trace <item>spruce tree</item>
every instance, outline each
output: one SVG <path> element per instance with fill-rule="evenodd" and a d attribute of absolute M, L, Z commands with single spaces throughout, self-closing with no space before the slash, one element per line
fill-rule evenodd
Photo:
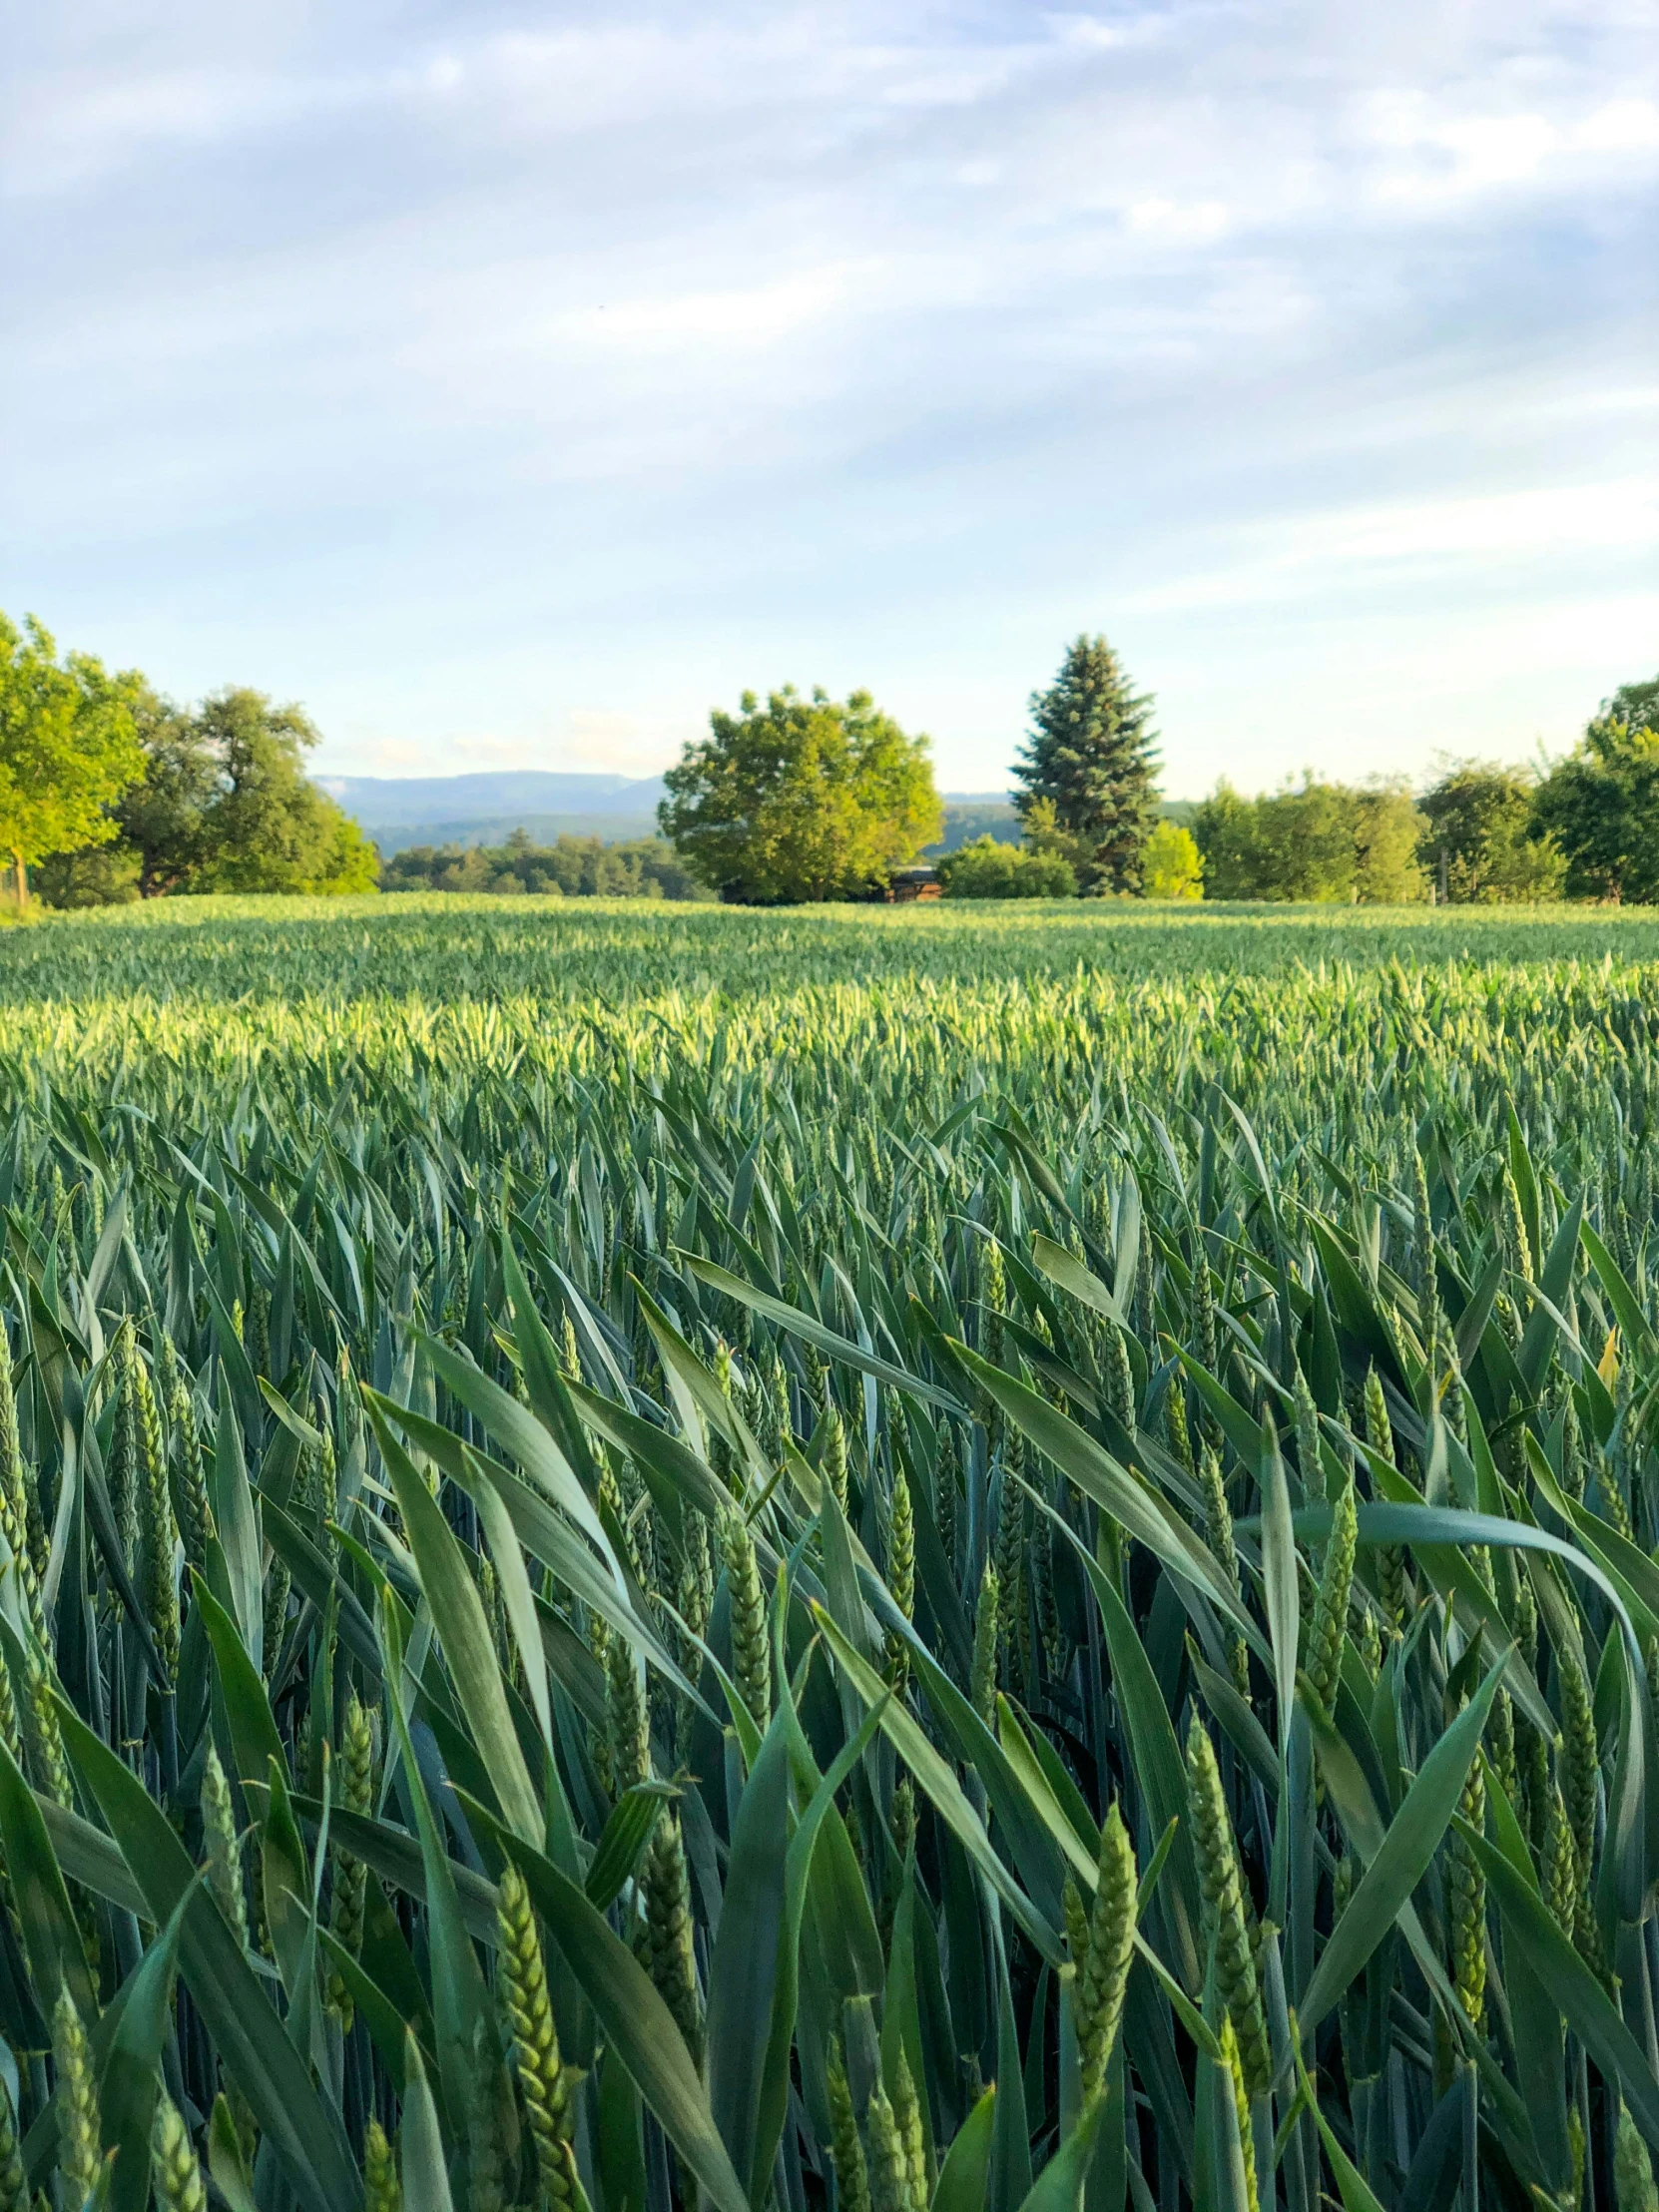
<path fill-rule="evenodd" d="M 1143 852 L 1158 818 L 1150 695 L 1137 695 L 1117 655 L 1102 636 L 1080 636 L 1069 648 L 1054 684 L 1031 698 L 1032 731 L 1013 774 L 1023 788 L 1014 805 L 1028 827 L 1050 823 L 1065 838 L 1085 894 L 1141 891 Z"/>

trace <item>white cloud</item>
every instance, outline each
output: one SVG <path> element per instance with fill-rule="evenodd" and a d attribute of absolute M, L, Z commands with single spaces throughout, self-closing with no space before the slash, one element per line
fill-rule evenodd
<path fill-rule="evenodd" d="M 1559 181 L 1560 172 L 1614 157 L 1659 153 L 1659 105 L 1642 97 L 1620 98 L 1585 109 L 1568 107 L 1553 115 L 1533 109 L 1475 112 L 1449 110 L 1430 94 L 1416 90 L 1381 92 L 1362 105 L 1361 135 L 1385 157 L 1372 180 L 1372 192 L 1380 202 L 1427 211 L 1493 192 Z"/>
<path fill-rule="evenodd" d="M 1064 43 L 1079 48 L 1099 51 L 1128 49 L 1153 43 L 1170 37 L 1175 27 L 1176 11 L 1167 7 L 1107 19 L 1086 14 L 1050 13 L 1045 19 L 1050 30 Z"/>
<path fill-rule="evenodd" d="M 1585 117 L 1575 133 L 1574 143 L 1581 150 L 1594 153 L 1651 152 L 1659 150 L 1659 101 L 1641 98 L 1627 98 L 1608 102 Z"/>
<path fill-rule="evenodd" d="M 687 732 L 679 729 L 671 735 L 632 716 L 600 708 L 575 707 L 565 715 L 559 735 L 559 758 L 573 768 L 600 770 L 642 777 L 654 773 L 672 759 Z"/>
<path fill-rule="evenodd" d="M 881 274 L 881 264 L 873 261 L 828 268 L 750 287 L 627 298 L 569 310 L 550 318 L 545 327 L 548 338 L 629 351 L 655 352 L 770 344 L 827 320 Z"/>
<path fill-rule="evenodd" d="M 1501 493 L 1388 504 L 1336 515 L 1309 527 L 1294 559 L 1364 563 L 1479 556 L 1525 559 L 1547 554 L 1640 550 L 1659 544 L 1659 476 L 1527 489 Z"/>
<path fill-rule="evenodd" d="M 1156 197 L 1132 201 L 1125 212 L 1126 227 L 1133 236 L 1180 246 L 1210 245 L 1223 238 L 1231 227 L 1230 210 L 1220 201 L 1181 203 Z"/>

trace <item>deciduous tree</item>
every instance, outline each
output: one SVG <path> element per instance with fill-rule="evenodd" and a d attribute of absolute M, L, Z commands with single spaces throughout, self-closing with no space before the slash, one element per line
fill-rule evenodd
<path fill-rule="evenodd" d="M 199 719 L 146 687 L 136 707 L 137 726 L 146 757 L 145 779 L 122 796 L 113 811 L 123 844 L 136 858 L 139 895 L 150 898 L 185 888 L 206 857 L 205 818 L 222 790 L 222 758 Z"/>
<path fill-rule="evenodd" d="M 1535 822 L 1536 779 L 1524 770 L 1493 762 L 1465 760 L 1450 764 L 1418 804 L 1425 823 L 1417 852 L 1422 865 L 1450 901 L 1492 903 L 1546 899 L 1560 895 L 1567 864 L 1556 843 Z"/>
<path fill-rule="evenodd" d="M 1071 863 L 1057 853 L 1013 845 L 984 835 L 940 857 L 936 870 L 946 895 L 952 898 L 999 899 L 1075 897 L 1078 883 Z"/>
<path fill-rule="evenodd" d="M 1204 861 L 1191 830 L 1179 823 L 1165 820 L 1159 822 L 1147 842 L 1143 862 L 1144 893 L 1150 899 L 1201 900 L 1204 894 Z"/>
<path fill-rule="evenodd" d="M 1400 785 L 1381 783 L 1358 790 L 1306 776 L 1302 784 L 1251 800 L 1243 798 L 1224 782 L 1198 810 L 1193 829 L 1205 863 L 1205 895 L 1215 899 L 1262 899 L 1325 902 L 1355 899 L 1367 903 L 1410 902 L 1426 896 L 1426 886 L 1415 850 L 1421 823 L 1409 794 Z"/>
<path fill-rule="evenodd" d="M 1591 720 L 1579 748 L 1553 768 L 1536 793 L 1536 819 L 1567 856 L 1567 892 L 1620 902 L 1651 903 L 1659 899 L 1659 730 L 1652 722 L 1631 720 L 1628 709 L 1645 707 L 1652 713 L 1659 682 L 1626 687 Z"/>
<path fill-rule="evenodd" d="M 710 737 L 691 745 L 665 779 L 668 795 L 658 810 L 661 827 L 696 875 L 734 900 L 762 904 L 857 897 L 878 889 L 940 831 L 942 821 L 925 737 L 909 737 L 861 691 L 841 704 L 817 689 L 808 700 L 787 685 L 761 705 L 754 693 L 744 694 L 739 715 L 713 711 Z"/>
<path fill-rule="evenodd" d="M 145 770 L 133 712 L 142 681 L 133 673 L 111 675 L 93 656 L 73 652 L 60 659 L 53 636 L 32 616 L 20 629 L 0 613 L 0 853 L 11 860 L 17 904 L 27 902 L 29 866 L 50 854 L 112 840 L 117 830 L 107 809 Z"/>
<path fill-rule="evenodd" d="M 1200 808 L 1193 828 L 1205 863 L 1207 892 L 1216 899 L 1345 900 L 1353 895 L 1357 864 L 1353 794 L 1308 776 L 1301 786 L 1247 801 L 1224 783 Z"/>
<path fill-rule="evenodd" d="M 194 723 L 217 766 L 220 790 L 202 817 L 202 856 L 189 875 L 192 889 L 249 892 L 346 892 L 376 888 L 379 858 L 357 825 L 305 776 L 303 754 L 318 742 L 318 733 L 298 706 L 275 706 L 264 694 L 241 688 L 223 691 L 204 702 Z"/>
<path fill-rule="evenodd" d="M 1355 894 L 1361 903 L 1420 903 L 1427 895 L 1428 887 L 1417 849 L 1424 822 L 1409 791 L 1401 781 L 1381 780 L 1354 793 Z"/>

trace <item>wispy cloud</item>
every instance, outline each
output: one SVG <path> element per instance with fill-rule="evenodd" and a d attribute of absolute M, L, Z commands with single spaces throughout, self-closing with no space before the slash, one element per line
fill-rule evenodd
<path fill-rule="evenodd" d="M 881 277 L 879 261 L 828 267 L 754 285 L 710 290 L 675 291 L 621 298 L 566 310 L 552 317 L 544 328 L 546 340 L 631 352 L 664 353 L 766 345 L 808 329 L 845 311 Z"/>
<path fill-rule="evenodd" d="M 1659 550 L 1659 473 L 1592 483 L 1576 483 L 1466 496 L 1339 507 L 1278 521 L 1262 521 L 1239 533 L 1236 557 L 1228 566 L 1129 595 L 1131 611 L 1160 614 L 1306 598 L 1316 577 L 1325 591 L 1366 588 L 1381 575 L 1456 578 L 1477 561 L 1491 578 L 1520 566 L 1615 558 Z"/>
<path fill-rule="evenodd" d="M 1430 212 L 1482 195 L 1525 188 L 1556 189 L 1571 182 L 1590 184 L 1597 171 L 1624 165 L 1645 171 L 1659 152 L 1659 102 L 1641 97 L 1620 97 L 1588 105 L 1576 101 L 1556 115 L 1525 105 L 1467 111 L 1447 110 L 1423 91 L 1387 90 L 1362 104 L 1363 137 L 1380 156 L 1370 186 L 1380 203 Z"/>

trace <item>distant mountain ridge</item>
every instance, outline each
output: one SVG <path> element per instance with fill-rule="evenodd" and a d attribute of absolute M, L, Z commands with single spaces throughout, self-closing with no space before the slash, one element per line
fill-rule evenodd
<path fill-rule="evenodd" d="M 531 816 L 569 815 L 651 817 L 665 790 L 660 776 L 637 779 L 621 775 L 510 770 L 421 778 L 318 777 L 318 785 L 365 828 L 508 820 Z"/>
<path fill-rule="evenodd" d="M 521 811 L 502 816 L 389 824 L 362 823 L 363 830 L 385 857 L 414 846 L 500 846 L 515 830 L 523 830 L 537 846 L 551 844 L 561 836 L 596 838 L 606 845 L 659 836 L 655 814 L 577 813 L 545 814 Z"/>
<path fill-rule="evenodd" d="M 423 778 L 320 777 L 316 781 L 359 825 L 386 857 L 416 845 L 500 845 L 518 828 L 543 845 L 567 834 L 616 844 L 659 834 L 656 810 L 666 791 L 661 776 L 638 779 L 609 774 L 508 770 Z M 943 792 L 944 834 L 925 850 L 936 855 L 987 833 L 1002 842 L 1018 843 L 1021 831 L 1010 793 L 994 792 Z M 1161 814 L 1186 823 L 1197 809 L 1192 802 L 1163 802 Z"/>
<path fill-rule="evenodd" d="M 562 834 L 619 842 L 658 834 L 656 808 L 666 792 L 661 776 L 638 779 L 608 774 L 506 770 L 443 777 L 391 778 L 323 776 L 316 780 L 387 856 L 419 844 L 497 845 L 520 827 L 539 842 L 550 842 Z M 1014 842 L 1019 832 L 1006 793 L 943 793 L 947 816 L 945 836 L 932 850 L 944 850 L 985 831 Z"/>

